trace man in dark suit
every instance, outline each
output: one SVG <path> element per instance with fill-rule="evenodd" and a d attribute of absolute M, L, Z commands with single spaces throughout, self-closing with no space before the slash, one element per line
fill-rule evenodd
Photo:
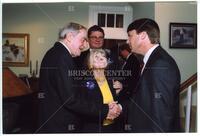
<path fill-rule="evenodd" d="M 136 88 L 136 95 L 134 99 L 132 97 L 130 104 L 128 108 L 128 123 L 130 132 L 144 133 L 145 132 L 179 132 L 179 95 L 180 77 L 180 73 L 177 65 L 174 59 L 159 45 L 160 41 L 160 32 L 158 24 L 153 20 L 145 18 L 136 20 L 128 26 L 127 30 L 128 34 L 128 42 L 133 52 L 140 54 L 144 56 L 144 64 L 138 84 Z"/>
<path fill-rule="evenodd" d="M 121 56 L 124 60 L 124 64 L 122 66 L 122 70 L 123 70 L 128 73 L 125 77 L 124 75 L 122 82 L 123 86 L 123 91 L 122 91 L 118 94 L 121 95 L 120 99 L 127 99 L 130 95 L 130 93 L 134 93 L 135 92 L 135 88 L 137 84 L 140 74 L 140 63 L 135 54 L 131 53 L 131 50 L 128 44 L 123 44 L 119 46 L 120 57 Z"/>
<path fill-rule="evenodd" d="M 98 105 L 93 101 L 88 98 L 86 94 L 81 92 L 79 88 L 80 86 L 76 78 L 77 77 L 76 68 L 73 61 L 72 57 L 79 56 L 81 52 L 80 50 L 86 41 L 86 29 L 84 26 L 74 23 L 70 23 L 61 29 L 59 35 L 59 42 L 56 42 L 54 46 L 46 53 L 43 59 L 41 64 L 39 85 L 40 87 L 40 91 L 38 95 L 39 103 L 39 126 L 35 133 L 63 133 L 80 132 L 81 124 L 81 119 L 84 118 L 84 115 L 90 116 L 96 118 L 101 118 L 102 120 L 110 116 L 119 116 L 120 107 L 114 103 L 107 105 Z M 113 107 L 112 109 L 109 107 Z"/>
<path fill-rule="evenodd" d="M 132 93 L 134 96 L 135 90 L 135 88 L 138 82 L 140 74 L 140 63 L 135 54 L 131 53 L 131 50 L 128 44 L 123 44 L 119 46 L 119 53 L 122 58 L 124 61 L 124 62 L 121 68 L 126 74 L 123 76 L 122 76 L 120 81 L 123 85 L 123 90 L 121 90 L 117 97 L 119 102 L 119 103 L 123 103 L 129 100 L 129 98 L 131 95 Z M 119 125 L 120 126 L 122 130 L 121 132 L 127 132 L 126 128 L 127 118 L 127 111 L 124 110 L 120 117 L 118 121 Z"/>

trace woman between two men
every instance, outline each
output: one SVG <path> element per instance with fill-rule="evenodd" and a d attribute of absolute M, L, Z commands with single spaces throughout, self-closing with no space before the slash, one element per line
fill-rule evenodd
<path fill-rule="evenodd" d="M 92 49 L 89 54 L 87 58 L 87 62 L 88 70 L 93 74 L 90 74 L 90 76 L 85 77 L 82 83 L 81 87 L 83 92 L 86 94 L 88 99 L 91 99 L 95 102 L 100 105 L 103 104 L 108 104 L 112 102 L 116 103 L 117 101 L 117 96 L 122 89 L 122 85 L 119 81 L 115 81 L 110 77 L 106 76 L 106 68 L 108 65 L 108 61 L 106 56 L 106 52 L 102 49 Z M 119 117 L 116 119 L 109 119 L 93 118 L 90 116 L 85 116 L 83 120 L 83 127 L 82 131 L 85 132 L 102 132 L 106 133 L 113 132 L 120 132 L 121 128 L 120 126 L 120 122 L 118 121 Z"/>

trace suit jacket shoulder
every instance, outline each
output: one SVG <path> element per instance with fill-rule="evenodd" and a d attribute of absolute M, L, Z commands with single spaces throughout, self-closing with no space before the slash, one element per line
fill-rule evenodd
<path fill-rule="evenodd" d="M 43 65 L 47 66 L 45 65 L 58 66 L 64 66 L 68 65 L 69 66 L 73 66 L 73 62 L 72 57 L 69 52 L 60 42 L 56 42 L 52 48 L 48 51 L 47 52 L 44 57 L 41 65 L 43 66 Z"/>
<path fill-rule="evenodd" d="M 176 63 L 174 59 L 163 49 L 161 48 L 163 47 L 158 46 L 152 53 L 149 58 L 149 60 L 148 60 L 143 72 L 143 73 L 147 70 L 151 70 L 149 69 L 154 70 L 152 69 L 157 70 L 155 69 L 159 70 L 158 69 L 162 70 L 163 68 L 163 70 L 167 68 L 167 69 L 172 68 L 170 69 L 178 70 L 177 72 L 179 72 L 177 64 Z"/>

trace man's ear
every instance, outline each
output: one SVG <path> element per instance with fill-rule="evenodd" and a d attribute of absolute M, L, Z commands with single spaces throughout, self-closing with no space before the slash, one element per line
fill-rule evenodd
<path fill-rule="evenodd" d="M 70 33 L 66 34 L 66 38 L 65 39 L 69 42 L 71 42 L 73 40 L 73 36 L 74 37 L 72 32 L 68 32 Z"/>
<path fill-rule="evenodd" d="M 141 32 L 140 35 L 141 39 L 143 40 L 148 36 L 146 32 Z"/>

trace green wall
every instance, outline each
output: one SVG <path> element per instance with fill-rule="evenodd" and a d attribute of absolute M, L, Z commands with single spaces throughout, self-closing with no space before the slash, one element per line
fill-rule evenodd
<path fill-rule="evenodd" d="M 154 9 L 155 3 L 153 2 L 139 2 L 137 3 L 131 3 L 131 4 L 133 8 L 133 20 L 140 18 L 149 18 L 154 19 Z"/>
<path fill-rule="evenodd" d="M 3 32 L 16 33 L 29 33 L 30 35 L 30 60 L 32 61 L 32 65 L 35 66 L 35 65 L 36 60 L 38 60 L 40 64 L 45 53 L 49 48 L 51 48 L 57 39 L 59 29 L 67 23 L 72 21 L 74 22 L 78 22 L 82 24 L 87 26 L 88 24 L 88 4 L 86 3 L 61 3 L 39 4 L 35 4 L 31 3 L 33 4 L 3 4 L 3 29 L 2 27 Z M 11 67 L 12 70 L 17 74 L 29 74 L 29 67 Z M 68 10 L 68 6 L 70 5 L 74 6 L 74 12 L 69 12 Z"/>

